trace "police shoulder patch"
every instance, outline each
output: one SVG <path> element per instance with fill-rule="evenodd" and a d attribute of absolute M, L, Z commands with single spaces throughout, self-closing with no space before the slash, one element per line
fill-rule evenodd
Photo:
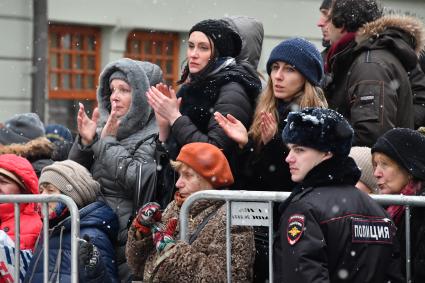
<path fill-rule="evenodd" d="M 302 235 L 304 230 L 305 218 L 305 216 L 301 214 L 296 214 L 292 215 L 288 218 L 287 235 L 288 244 L 293 245 L 298 242 Z"/>

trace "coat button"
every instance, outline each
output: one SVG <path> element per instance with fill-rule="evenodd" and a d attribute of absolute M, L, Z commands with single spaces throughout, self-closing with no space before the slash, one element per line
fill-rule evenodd
<path fill-rule="evenodd" d="M 9 231 L 9 227 L 4 227 L 3 230 L 7 233 Z"/>

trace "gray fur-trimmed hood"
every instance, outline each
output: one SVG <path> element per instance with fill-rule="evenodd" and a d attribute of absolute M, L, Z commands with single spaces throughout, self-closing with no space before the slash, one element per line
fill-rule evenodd
<path fill-rule="evenodd" d="M 377 38 L 384 34 L 391 29 L 402 31 L 411 38 L 406 38 L 407 42 L 414 51 L 419 55 L 420 51 L 424 49 L 425 41 L 425 32 L 424 25 L 421 20 L 414 17 L 409 16 L 391 15 L 387 15 L 389 16 L 384 16 L 372 22 L 368 23 L 361 27 L 357 33 L 356 38 L 356 42 L 361 43 L 371 38 Z"/>
<path fill-rule="evenodd" d="M 111 93 L 110 89 L 109 78 L 114 72 L 118 70 L 124 73 L 132 89 L 132 98 L 131 105 L 126 115 L 121 120 L 116 139 L 121 140 L 142 129 L 154 119 L 154 113 L 149 105 L 145 94 L 149 87 L 155 85 L 163 80 L 160 67 L 149 62 L 132 60 L 128 58 L 123 58 L 106 65 L 101 74 L 99 80 L 99 86 L 97 92 L 97 97 L 100 116 L 98 127 L 103 128 L 108 118 L 111 108 L 110 97 Z"/>

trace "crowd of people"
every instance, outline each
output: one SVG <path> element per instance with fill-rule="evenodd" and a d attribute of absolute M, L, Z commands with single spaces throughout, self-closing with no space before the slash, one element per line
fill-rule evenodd
<path fill-rule="evenodd" d="M 406 280 L 405 207 L 398 205 L 380 206 L 368 194 L 425 195 L 425 123 L 424 24 L 413 16 L 385 15 L 376 0 L 324 0 L 321 5 L 318 25 L 323 35 L 323 52 L 303 37 L 289 38 L 276 45 L 266 59 L 267 79 L 257 72 L 264 33 L 262 23 L 252 17 L 238 16 L 203 20 L 193 25 L 188 34 L 186 56 L 177 90 L 164 83 L 160 67 L 152 63 L 124 58 L 108 63 L 100 74 L 96 108 L 89 114 L 81 103 L 76 120 L 77 132 L 74 136 L 64 125 L 44 125 L 36 113 L 16 114 L 0 125 L 0 195 L 20 194 L 67 195 L 77 204 L 80 216 L 80 236 L 78 242 L 79 282 L 226 282 L 226 208 L 224 201 L 200 200 L 190 208 L 188 226 L 189 242 L 179 239 L 179 213 L 182 205 L 192 193 L 203 190 L 290 191 L 288 198 L 274 208 L 273 263 L 274 282 L 402 282 Z M 69 209 L 61 201 L 48 204 L 49 254 L 48 270 L 44 270 L 42 216 L 40 207 L 33 203 L 20 205 L 20 236 L 21 262 L 20 279 L 14 278 L 12 254 L 15 240 L 14 207 L 9 203 L 0 203 L 0 279 L 27 282 L 41 282 L 46 272 L 50 282 L 71 282 L 71 221 Z M 232 282 L 269 282 L 269 233 L 266 227 L 230 226 Z M 411 208 L 411 282 L 425 282 L 425 207 Z"/>

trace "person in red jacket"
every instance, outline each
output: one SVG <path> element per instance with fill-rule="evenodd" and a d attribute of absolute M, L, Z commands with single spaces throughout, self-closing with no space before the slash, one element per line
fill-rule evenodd
<path fill-rule="evenodd" d="M 38 179 L 34 170 L 30 162 L 26 159 L 13 154 L 2 154 L 0 157 L 0 195 L 21 194 L 38 194 Z M 34 246 L 42 227 L 42 222 L 35 203 L 24 203 L 20 205 L 20 250 L 33 250 Z M 14 203 L 0 203 L 0 230 L 4 231 L 15 242 L 15 228 Z"/>

